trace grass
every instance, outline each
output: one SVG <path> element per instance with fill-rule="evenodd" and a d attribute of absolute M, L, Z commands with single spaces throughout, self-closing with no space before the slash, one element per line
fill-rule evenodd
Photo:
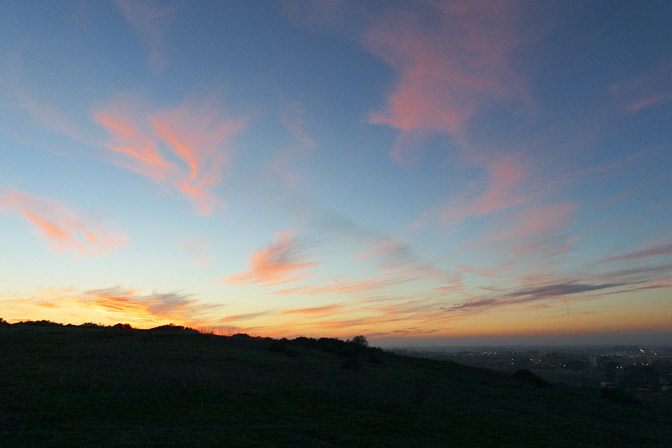
<path fill-rule="evenodd" d="M 404 447 L 544 447 L 647 446 L 672 447 L 672 413 L 668 403 L 633 406 L 604 399 L 597 390 L 560 387 L 540 388 L 527 378 L 519 379 L 507 374 L 445 362 L 404 357 L 332 339 L 281 341 L 241 336 L 223 337 L 174 329 L 138 330 L 120 328 L 44 326 L 16 324 L 0 328 L 0 445 L 8 447 Z M 347 368 L 348 360 L 357 360 L 357 368 Z"/>

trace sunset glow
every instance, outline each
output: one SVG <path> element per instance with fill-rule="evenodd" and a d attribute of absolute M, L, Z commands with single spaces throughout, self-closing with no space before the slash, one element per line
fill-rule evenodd
<path fill-rule="evenodd" d="M 209 331 L 277 337 L 350 337 L 363 334 L 376 345 L 437 345 L 531 343 L 655 343 L 672 340 L 672 4 L 668 2 L 463 1 L 367 2 L 343 0 L 227 1 L 178 1 L 28 2 L 11 0 L 0 3 L 0 317 L 10 322 L 45 319 L 65 323 L 127 323 L 141 329 L 172 323 Z"/>

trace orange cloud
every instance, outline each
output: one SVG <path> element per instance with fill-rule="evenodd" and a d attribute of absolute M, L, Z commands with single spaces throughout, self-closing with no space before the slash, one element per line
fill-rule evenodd
<path fill-rule="evenodd" d="M 399 79 L 387 101 L 387 108 L 370 114 L 370 123 L 386 124 L 402 131 L 402 139 L 414 131 L 429 131 L 450 134 L 462 142 L 466 136 L 468 122 L 477 111 L 492 101 L 509 99 L 528 101 L 528 95 L 521 87 L 521 81 L 511 68 L 510 55 L 520 42 L 515 23 L 514 3 L 491 1 L 471 1 L 424 3 L 422 8 L 415 8 L 411 11 L 398 11 L 377 20 L 365 36 L 367 49 L 399 70 Z M 406 160 L 406 149 L 397 145 L 391 156 L 402 163 Z"/>
<path fill-rule="evenodd" d="M 84 296 L 97 307 L 112 313 L 126 314 L 130 317 L 146 319 L 156 319 L 185 322 L 186 321 L 193 322 L 201 315 L 221 307 L 218 305 L 203 304 L 187 295 L 175 292 L 163 293 L 140 294 L 141 289 L 125 289 L 119 286 L 110 288 L 84 291 Z"/>
<path fill-rule="evenodd" d="M 50 242 L 54 251 L 58 253 L 74 250 L 79 256 L 90 256 L 101 255 L 113 252 L 127 244 L 128 240 L 124 234 L 118 231 L 109 230 L 100 224 L 73 211 L 63 204 L 50 199 L 42 198 L 37 198 L 25 192 L 14 190 L 0 195 L 0 211 L 7 213 L 18 213 L 36 227 L 39 235 Z"/>
<path fill-rule="evenodd" d="M 282 232 L 277 234 L 279 240 L 255 252 L 250 259 L 250 268 L 246 271 L 227 278 L 226 281 L 236 283 L 251 284 L 255 283 L 270 286 L 297 282 L 308 278 L 308 274 L 303 272 L 317 263 L 301 261 L 301 249 L 289 232 Z"/>
<path fill-rule="evenodd" d="M 107 324 L 126 322 L 140 328 L 146 328 L 171 323 L 179 324 L 198 328 L 207 322 L 212 321 L 212 314 L 221 309 L 221 305 L 203 303 L 186 294 L 175 292 L 142 294 L 143 288 L 125 288 L 118 285 L 109 288 L 88 290 L 82 290 L 74 287 L 64 288 L 53 287 L 38 289 L 33 296 L 16 297 L 4 301 L 6 313 L 14 320 L 27 319 L 35 320 L 44 319 L 70 323 L 96 322 Z"/>
<path fill-rule="evenodd" d="M 339 304 L 337 305 L 328 305 L 320 307 L 307 308 L 299 309 L 286 310 L 281 313 L 283 315 L 312 315 L 331 314 L 339 311 L 343 309 L 345 305 Z"/>

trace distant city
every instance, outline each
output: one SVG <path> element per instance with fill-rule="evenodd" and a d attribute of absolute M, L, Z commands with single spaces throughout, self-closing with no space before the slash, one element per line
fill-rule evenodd
<path fill-rule="evenodd" d="M 464 347 L 432 347 L 394 348 L 393 352 L 404 355 L 451 361 L 465 365 L 512 372 L 522 369 L 527 369 L 549 382 L 580 386 L 617 387 L 640 393 L 671 392 L 672 380 L 672 346 L 655 348 L 631 345 L 631 346 L 553 347 L 481 347 L 464 349 Z"/>

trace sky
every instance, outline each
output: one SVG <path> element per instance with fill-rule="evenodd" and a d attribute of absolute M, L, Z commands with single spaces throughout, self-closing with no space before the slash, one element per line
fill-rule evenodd
<path fill-rule="evenodd" d="M 221 334 L 245 333 L 273 337 L 366 337 L 377 345 L 625 343 L 660 344 L 672 340 L 672 26 L 672 3 L 664 1 L 357 1 L 353 0 L 221 1 L 4 1 L 0 3 L 0 317 L 10 322 L 45 319 L 63 323 L 128 323 L 140 329 L 172 323 Z"/>

